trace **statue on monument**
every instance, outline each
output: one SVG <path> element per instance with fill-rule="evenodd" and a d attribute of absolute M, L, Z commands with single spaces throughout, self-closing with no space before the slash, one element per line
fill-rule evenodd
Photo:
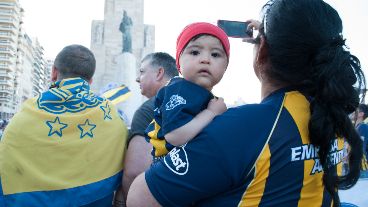
<path fill-rule="evenodd" d="M 124 9 L 123 16 L 123 17 L 119 27 L 119 29 L 122 33 L 122 39 L 123 47 L 122 51 L 123 53 L 125 52 L 132 53 L 132 36 L 131 31 L 133 23 L 131 18 L 128 16 L 126 11 Z"/>
<path fill-rule="evenodd" d="M 103 25 L 100 23 L 99 23 L 95 26 L 94 31 L 93 38 L 94 36 L 93 42 L 97 44 L 102 44 L 103 42 Z"/>

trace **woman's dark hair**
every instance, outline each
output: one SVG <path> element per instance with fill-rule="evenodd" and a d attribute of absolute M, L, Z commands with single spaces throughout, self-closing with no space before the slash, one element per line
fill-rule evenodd
<path fill-rule="evenodd" d="M 351 187 L 357 182 L 360 172 L 360 162 L 362 155 L 362 142 L 348 116 L 358 107 L 365 94 L 365 78 L 360 66 L 359 60 L 348 51 L 342 36 L 342 22 L 336 10 L 321 0 L 275 0 L 269 2 L 264 6 L 263 21 L 263 30 L 259 30 L 266 39 L 269 57 L 272 65 L 267 71 L 268 75 L 274 80 L 297 88 L 311 100 L 310 104 L 311 116 L 309 123 L 309 136 L 312 144 L 319 147 L 319 158 L 324 170 L 323 182 L 327 190 L 332 196 L 335 207 L 340 205 L 337 189 L 346 189 Z M 349 172 L 341 177 L 336 174 L 336 169 L 329 156 L 330 149 L 336 137 L 344 138 L 351 147 L 349 159 Z"/>

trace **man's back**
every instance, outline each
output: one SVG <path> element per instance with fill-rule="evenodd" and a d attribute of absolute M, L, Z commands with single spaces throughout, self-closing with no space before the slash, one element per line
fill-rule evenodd
<path fill-rule="evenodd" d="M 104 198 L 112 193 L 120 183 L 127 131 L 126 127 L 113 106 L 104 99 L 95 96 L 89 90 L 88 83 L 80 78 L 59 80 L 55 87 L 35 98 L 25 102 L 20 112 L 14 117 L 4 133 L 3 139 L 0 144 L 0 165 L 1 185 L 4 196 L 5 206 L 82 206 Z"/>

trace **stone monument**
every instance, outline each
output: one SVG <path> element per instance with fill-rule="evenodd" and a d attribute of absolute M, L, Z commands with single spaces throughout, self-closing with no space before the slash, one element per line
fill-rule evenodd
<path fill-rule="evenodd" d="M 141 59 L 148 53 L 154 52 L 154 26 L 143 24 L 144 0 L 105 0 L 104 20 L 95 20 L 92 22 L 91 35 L 91 49 L 95 55 L 96 59 L 96 70 L 91 87 L 94 92 L 99 94 L 101 90 L 111 83 L 124 84 L 132 91 L 132 95 L 124 102 L 117 106 L 124 112 L 128 119 L 128 125 L 130 125 L 131 119 L 135 111 L 145 99 L 140 93 L 139 85 L 135 82 L 140 64 Z"/>

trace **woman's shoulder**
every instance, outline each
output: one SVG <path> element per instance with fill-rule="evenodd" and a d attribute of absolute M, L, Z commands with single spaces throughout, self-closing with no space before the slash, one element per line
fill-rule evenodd
<path fill-rule="evenodd" d="M 230 108 L 223 114 L 227 116 L 234 117 L 234 115 L 245 118 L 252 118 L 252 119 L 256 117 L 270 116 L 273 112 L 275 112 L 279 110 L 282 103 L 266 104 L 261 103 L 259 104 L 246 104 L 239 106 Z"/>
<path fill-rule="evenodd" d="M 256 131 L 261 129 L 265 130 L 269 130 L 273 126 L 274 122 L 277 118 L 278 112 L 277 107 L 271 105 L 259 104 L 247 104 L 239 107 L 230 108 L 224 113 L 216 117 L 205 129 L 208 133 L 215 133 L 214 136 L 222 133 L 223 132 L 227 134 L 237 134 L 241 135 L 260 134 Z"/>

